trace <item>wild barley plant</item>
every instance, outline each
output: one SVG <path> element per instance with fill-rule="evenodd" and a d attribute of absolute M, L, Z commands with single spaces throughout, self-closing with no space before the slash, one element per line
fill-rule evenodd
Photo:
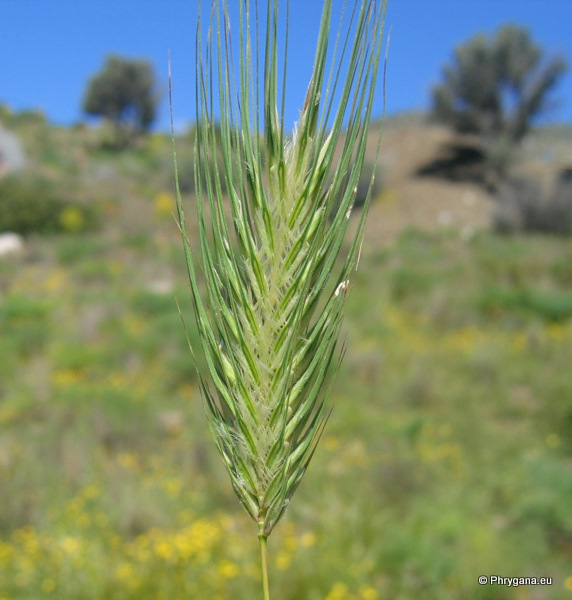
<path fill-rule="evenodd" d="M 357 0 L 340 21 L 334 45 L 330 43 L 332 0 L 325 0 L 312 73 L 298 124 L 290 135 L 284 128 L 284 108 L 288 30 L 288 3 L 283 43 L 278 40 L 279 21 L 278 0 L 268 0 L 264 36 L 258 30 L 259 13 L 256 1 L 239 0 L 239 65 L 233 56 L 227 1 L 213 2 L 207 40 L 203 48 L 200 14 L 197 30 L 195 178 L 199 249 L 195 252 L 187 231 L 180 194 L 177 189 L 178 218 L 184 244 L 194 311 L 209 373 L 198 373 L 211 429 L 238 498 L 258 527 L 264 600 L 269 600 L 266 547 L 268 536 L 283 515 L 310 462 L 329 415 L 326 403 L 330 366 L 334 357 L 348 292 L 358 262 L 368 208 L 365 204 L 348 250 L 342 250 L 364 160 L 381 50 L 385 0 Z M 259 77 L 259 54 L 263 60 L 263 69 Z"/>

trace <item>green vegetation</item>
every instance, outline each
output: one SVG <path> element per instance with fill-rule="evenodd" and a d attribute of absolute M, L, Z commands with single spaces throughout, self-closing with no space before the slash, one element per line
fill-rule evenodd
<path fill-rule="evenodd" d="M 557 177 L 550 194 L 543 193 L 540 186 L 535 180 L 527 177 L 511 178 L 501 186 L 498 196 L 498 206 L 493 218 L 494 225 L 497 231 L 505 233 L 524 232 L 546 232 L 562 235 L 570 235 L 572 231 L 572 171 L 564 168 Z"/>
<path fill-rule="evenodd" d="M 457 132 L 476 134 L 492 168 L 501 172 L 507 167 L 519 142 L 529 133 L 534 119 L 546 109 L 550 93 L 559 82 L 567 67 L 564 57 L 547 58 L 531 37 L 529 31 L 514 25 L 502 26 L 492 38 L 480 33 L 456 48 L 453 61 L 443 69 L 443 82 L 433 90 L 433 116 L 438 120 L 453 127 Z"/>
<path fill-rule="evenodd" d="M 348 349 L 333 392 L 334 410 L 309 474 L 271 543 L 273 582 L 285 599 L 372 600 L 387 597 L 408 599 L 515 598 L 511 588 L 480 586 L 475 581 L 483 573 L 552 575 L 555 584 L 542 589 L 548 599 L 565 599 L 570 594 L 572 409 L 569 367 L 572 350 L 569 287 L 572 276 L 572 246 L 570 240 L 540 236 L 501 238 L 482 232 L 466 243 L 451 235 L 405 231 L 391 247 L 364 255 L 344 328 Z M 0 262 L 1 395 L 0 412 L 0 598 L 46 600 L 172 598 L 252 599 L 260 585 L 250 521 L 240 512 L 204 423 L 204 411 L 173 296 L 189 311 L 177 227 L 158 213 L 153 216 L 155 233 L 133 242 L 133 237 L 114 237 L 113 231 L 28 241 L 34 258 Z M 167 293 L 152 290 L 151 282 L 168 272 L 179 285 Z"/>
<path fill-rule="evenodd" d="M 368 232 L 342 335 L 347 349 L 332 394 L 334 410 L 298 495 L 269 542 L 272 582 L 284 600 L 461 600 L 568 599 L 572 588 L 571 468 L 572 452 L 572 299 L 572 239 L 541 234 L 499 236 L 479 230 L 465 242 L 452 228 L 434 232 L 406 230 L 394 239 L 377 240 Z M 6 600 L 250 600 L 259 596 L 260 579 L 251 521 L 241 512 L 205 425 L 204 407 L 175 301 L 187 315 L 191 310 L 179 232 L 173 218 L 172 159 L 168 136 L 150 134 L 139 147 L 119 154 L 101 150 L 94 130 L 53 128 L 41 120 L 11 116 L 11 129 L 21 136 L 35 177 L 49 180 L 57 196 L 74 203 L 97 206 L 102 216 L 101 230 L 26 236 L 24 253 L 0 259 L 0 598 Z M 511 588 L 477 585 L 480 574 L 554 577 L 552 586 Z M 176 142 L 190 156 L 188 136 Z M 192 342 L 198 335 L 190 320 L 186 324 Z M 189 219 L 191 241 L 198 238 Z M 184 198 L 192 213 L 193 196 Z"/>
<path fill-rule="evenodd" d="M 0 231 L 9 231 L 24 234 L 34 233 L 79 232 L 96 228 L 99 223 L 99 215 L 93 206 L 83 205 L 63 200 L 58 196 L 54 187 L 49 181 L 40 179 L 36 180 L 31 179 L 27 176 L 16 176 L 12 175 L 0 179 Z"/>
<path fill-rule="evenodd" d="M 519 142 L 529 132 L 534 118 L 547 109 L 547 97 L 560 80 L 567 68 L 565 60 L 561 57 L 546 59 L 540 47 L 535 44 L 528 30 L 512 25 L 506 25 L 498 30 L 492 39 L 481 33 L 456 49 L 453 63 L 444 69 L 444 82 L 434 89 L 434 113 L 437 118 L 451 125 L 460 132 L 476 133 L 485 139 L 500 138 L 511 144 Z"/>
<path fill-rule="evenodd" d="M 90 115 L 104 117 L 113 125 L 113 137 L 108 140 L 109 147 L 120 149 L 132 143 L 137 133 L 147 131 L 155 119 L 155 114 L 158 98 L 155 79 L 151 64 L 144 60 L 134 60 L 112 55 L 108 57 L 102 70 L 90 79 L 83 102 L 83 110 Z"/>

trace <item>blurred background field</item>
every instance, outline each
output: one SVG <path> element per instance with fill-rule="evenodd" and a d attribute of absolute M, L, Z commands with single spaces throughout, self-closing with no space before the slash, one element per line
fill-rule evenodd
<path fill-rule="evenodd" d="M 269 542 L 271 589 L 279 600 L 565 600 L 572 597 L 572 129 L 565 55 L 570 53 L 570 2 L 481 3 L 390 1 L 387 24 L 394 25 L 387 78 L 387 118 L 364 247 L 343 330 L 345 356 L 331 392 L 333 412 L 304 482 Z M 70 3 L 54 0 L 49 3 L 5 3 L 1 25 L 0 100 L 0 600 L 249 600 L 260 596 L 257 531 L 237 502 L 209 432 L 178 305 L 191 341 L 196 341 L 180 235 L 174 219 L 173 165 L 166 95 L 167 48 L 172 48 L 179 178 L 194 242 L 193 109 L 194 27 L 197 3 L 175 0 L 168 3 Z M 305 96 L 314 35 L 292 35 L 285 119 L 290 127 Z M 364 177 L 358 188 L 354 222 L 366 195 L 380 124 L 372 125 Z M 478 585 L 481 576 L 552 578 L 550 586 Z M 320 3 L 292 3 L 292 20 L 317 31 Z M 385 107 L 380 85 L 375 115 Z M 552 94 L 559 84 L 569 98 Z"/>
<path fill-rule="evenodd" d="M 489 227 L 494 199 L 476 184 L 417 174 L 450 133 L 419 118 L 389 119 L 382 150 L 382 178 L 372 208 L 370 226 L 343 333 L 347 351 L 332 392 L 334 409 L 316 456 L 286 517 L 270 540 L 271 586 L 282 600 L 458 600 L 473 599 L 564 600 L 572 595 L 572 238 L 539 233 L 502 236 Z M 9 212 L 11 218 L 29 224 L 22 249 L 0 258 L 0 600 L 250 599 L 259 595 L 256 529 L 238 505 L 210 436 L 175 297 L 180 304 L 191 340 L 196 336 L 191 316 L 181 242 L 174 220 L 173 177 L 169 137 L 154 132 L 132 147 L 117 153 L 100 145 L 100 129 L 53 127 L 36 113 L 4 114 L 2 123 L 20 136 L 27 158 L 25 177 L 8 173 L 0 183 L 24 208 L 40 196 L 50 198 L 47 214 Z M 477 585 L 479 575 L 553 577 L 553 586 L 515 588 Z M 190 133 L 177 139 L 188 212 L 193 210 Z M 540 143 L 528 145 L 527 168 L 542 170 L 547 163 Z M 558 137 L 563 160 L 570 156 L 572 145 L 567 129 Z M 535 139 L 547 140 L 555 131 L 538 130 Z"/>

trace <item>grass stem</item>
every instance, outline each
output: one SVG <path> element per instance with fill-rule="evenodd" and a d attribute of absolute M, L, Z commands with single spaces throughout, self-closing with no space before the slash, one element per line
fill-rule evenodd
<path fill-rule="evenodd" d="M 262 581 L 263 591 L 263 600 L 270 600 L 269 589 L 268 573 L 267 562 L 267 536 L 263 534 L 259 534 L 260 547 L 261 559 Z"/>

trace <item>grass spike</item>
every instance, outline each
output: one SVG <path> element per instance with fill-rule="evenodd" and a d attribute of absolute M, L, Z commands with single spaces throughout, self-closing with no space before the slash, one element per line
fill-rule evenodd
<path fill-rule="evenodd" d="M 239 65 L 235 74 L 230 22 L 227 0 L 211 0 L 210 22 L 204 45 L 200 10 L 197 31 L 195 178 L 198 238 L 192 246 L 187 230 L 180 191 L 176 183 L 177 215 L 187 264 L 192 302 L 208 371 L 199 376 L 211 429 L 238 498 L 258 527 L 263 573 L 263 597 L 269 600 L 266 540 L 284 513 L 311 460 L 328 418 L 327 401 L 333 361 L 349 290 L 359 257 L 372 185 L 347 254 L 340 256 L 363 164 L 380 58 L 386 0 L 356 0 L 344 34 L 343 11 L 332 52 L 330 41 L 333 1 L 325 0 L 312 72 L 298 124 L 290 138 L 284 132 L 288 25 L 285 33 L 283 71 L 279 70 L 279 0 L 266 0 L 265 35 L 260 35 L 258 1 L 239 0 Z M 214 121 L 217 111 L 221 118 L 218 128 Z M 198 279 L 198 268 L 203 272 L 204 284 Z M 261 81 L 259 61 L 263 63 Z"/>

